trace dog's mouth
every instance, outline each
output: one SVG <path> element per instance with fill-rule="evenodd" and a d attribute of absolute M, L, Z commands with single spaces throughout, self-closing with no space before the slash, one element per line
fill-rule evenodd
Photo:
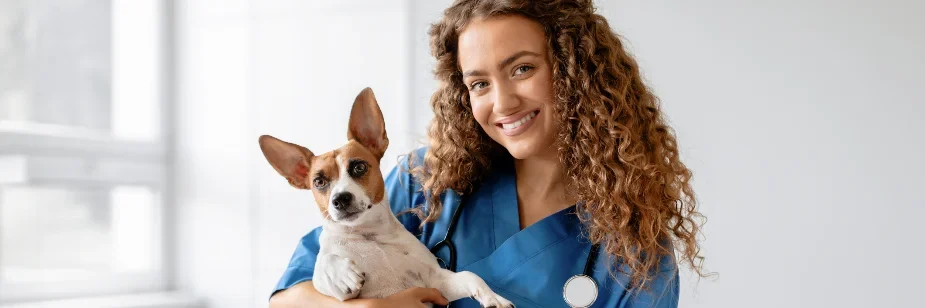
<path fill-rule="evenodd" d="M 340 210 L 336 210 L 332 209 L 329 213 L 331 218 L 336 222 L 352 222 L 356 220 L 360 217 L 362 213 L 371 208 L 372 206 L 363 202 L 357 202 L 344 209 Z"/>
<path fill-rule="evenodd" d="M 357 211 L 359 212 L 344 212 L 336 219 L 339 221 L 351 221 L 357 218 L 361 212 Z"/>

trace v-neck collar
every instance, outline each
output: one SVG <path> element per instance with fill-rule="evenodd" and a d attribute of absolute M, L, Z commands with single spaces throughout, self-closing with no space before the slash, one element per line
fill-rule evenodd
<path fill-rule="evenodd" d="M 487 186 L 492 188 L 492 208 L 494 239 L 495 249 L 499 248 L 504 241 L 521 231 L 520 224 L 519 202 L 517 197 L 516 182 L 516 177 L 513 168 L 507 167 L 501 167 L 494 172 L 493 183 Z"/>
<path fill-rule="evenodd" d="M 540 219 L 521 231 L 519 203 L 516 184 L 516 173 L 512 164 L 504 164 L 504 166 L 496 169 L 486 186 L 491 188 L 492 213 L 493 221 L 494 248 L 498 249 L 508 239 L 521 232 L 526 232 L 532 229 L 543 229 L 552 227 L 560 234 L 565 234 L 566 224 L 562 217 L 575 214 L 576 210 L 575 204 Z"/>
<path fill-rule="evenodd" d="M 495 250 L 486 257 L 473 263 L 463 266 L 460 270 L 471 270 L 487 276 L 481 277 L 490 283 L 499 282 L 509 273 L 540 253 L 567 239 L 579 239 L 581 231 L 581 225 L 576 213 L 576 206 L 573 205 L 550 215 L 520 231 L 516 214 L 514 210 L 514 224 L 507 223 L 511 218 L 499 220 L 495 217 Z M 512 205 L 494 201 L 495 215 L 499 216 L 497 210 L 508 211 L 502 207 L 508 207 Z M 494 268 L 496 270 L 490 270 L 486 267 Z"/>

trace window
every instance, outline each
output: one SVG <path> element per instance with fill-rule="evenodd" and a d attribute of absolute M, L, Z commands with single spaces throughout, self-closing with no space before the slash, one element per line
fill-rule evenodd
<path fill-rule="evenodd" d="M 0 0 L 0 303 L 164 289 L 166 285 L 163 232 L 165 178 L 167 170 L 165 130 L 165 38 L 162 31 L 166 15 L 162 0 Z"/>

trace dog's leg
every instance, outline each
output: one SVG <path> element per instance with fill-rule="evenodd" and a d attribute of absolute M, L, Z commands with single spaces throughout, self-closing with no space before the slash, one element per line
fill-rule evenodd
<path fill-rule="evenodd" d="M 343 301 L 357 297 L 365 281 L 365 273 L 361 272 L 354 261 L 347 258 L 341 257 L 332 253 L 320 255 L 316 261 L 315 272 L 312 282 L 314 286 L 320 293 L 331 296 Z"/>
<path fill-rule="evenodd" d="M 466 271 L 455 273 L 451 271 L 443 269 L 438 269 L 429 277 L 428 286 L 434 288 L 440 291 L 442 295 L 450 301 L 454 301 L 464 297 L 470 297 L 476 300 L 484 307 L 507 308 L 513 308 L 514 306 L 511 302 L 492 291 L 488 285 L 478 276 L 473 273 Z"/>

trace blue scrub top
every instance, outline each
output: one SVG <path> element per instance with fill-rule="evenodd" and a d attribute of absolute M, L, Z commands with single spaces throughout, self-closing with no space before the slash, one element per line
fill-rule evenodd
<path fill-rule="evenodd" d="M 473 272 L 479 276 L 497 293 L 514 303 L 518 308 L 533 307 L 568 307 L 563 298 L 563 285 L 569 278 L 583 272 L 591 245 L 582 235 L 582 227 L 573 206 L 551 215 L 520 231 L 518 204 L 513 166 L 498 166 L 474 193 L 466 198 L 452 241 L 457 248 L 457 270 Z M 678 306 L 679 277 L 673 260 L 669 255 L 662 259 L 661 271 L 650 284 L 649 291 L 627 290 L 628 276 L 620 273 L 615 281 L 608 272 L 612 258 L 602 252 L 595 260 L 593 277 L 598 285 L 598 297 L 591 307 L 666 308 Z M 312 279 L 315 261 L 319 250 L 320 226 L 302 238 L 278 284 L 274 293 L 304 281 Z M 420 186 L 411 175 L 406 160 L 402 160 L 401 167 L 394 168 L 385 179 L 385 187 L 392 210 L 395 214 L 424 203 L 424 196 Z M 397 218 L 430 249 L 444 238 L 452 215 L 462 199 L 456 192 L 449 191 L 442 195 L 443 208 L 437 221 L 419 229 L 420 220 L 410 212 Z M 452 302 L 452 307 L 481 307 L 477 302 L 468 297 Z M 437 251 L 437 257 L 449 261 L 447 248 Z M 426 149 L 420 149 L 416 152 L 417 164 L 421 162 Z"/>

